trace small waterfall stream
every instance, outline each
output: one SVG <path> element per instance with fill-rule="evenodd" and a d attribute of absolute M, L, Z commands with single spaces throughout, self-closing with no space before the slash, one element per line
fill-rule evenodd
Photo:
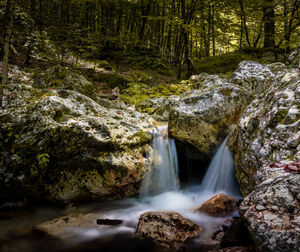
<path fill-rule="evenodd" d="M 143 198 L 152 196 L 160 194 L 169 191 L 176 191 L 179 189 L 178 170 L 178 164 L 176 148 L 174 140 L 168 138 L 167 124 L 156 129 L 153 133 L 153 146 L 152 161 L 153 159 L 152 169 L 147 175 L 144 180 L 141 187 L 140 193 L 140 197 Z"/>
<path fill-rule="evenodd" d="M 212 193 L 224 192 L 227 194 L 234 196 L 240 196 L 240 191 L 235 176 L 235 169 L 234 171 L 235 166 L 233 158 L 231 153 L 229 149 L 226 145 L 228 140 L 227 136 L 226 138 L 222 143 L 218 149 L 211 162 L 201 184 L 199 188 L 199 192 L 214 192 Z"/>
<path fill-rule="evenodd" d="M 210 236 L 219 229 L 220 226 L 226 225 L 227 217 L 221 218 L 212 217 L 192 211 L 197 207 L 220 191 L 237 198 L 240 198 L 239 189 L 234 177 L 234 163 L 230 151 L 226 146 L 227 138 L 222 143 L 212 161 L 201 185 L 190 188 L 184 191 L 179 190 L 178 167 L 176 148 L 173 140 L 168 138 L 167 129 L 166 125 L 157 128 L 153 135 L 153 152 L 149 155 L 152 155 L 153 161 L 152 169 L 145 178 L 140 189 L 140 197 L 116 201 L 93 204 L 82 205 L 76 209 L 76 212 L 93 212 L 103 219 L 119 219 L 123 220 L 122 225 L 113 227 L 99 226 L 92 228 L 75 227 L 66 229 L 63 234 L 68 238 L 68 242 L 73 245 L 85 241 L 108 237 L 118 234 L 134 234 L 140 215 L 148 211 L 174 211 L 200 225 L 204 230 L 200 240 Z"/>

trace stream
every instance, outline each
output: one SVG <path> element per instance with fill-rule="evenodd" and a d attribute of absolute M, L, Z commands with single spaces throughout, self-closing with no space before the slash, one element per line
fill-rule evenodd
<path fill-rule="evenodd" d="M 234 174 L 234 162 L 231 153 L 226 145 L 227 137 L 221 144 L 212 161 L 201 184 L 197 185 L 192 185 L 181 190 L 178 175 L 178 163 L 175 142 L 167 137 L 167 125 L 161 125 L 153 134 L 153 152 L 149 154 L 153 159 L 152 170 L 147 175 L 142 184 L 139 197 L 115 201 L 82 204 L 65 209 L 46 206 L 33 207 L 26 210 L 13 212 L 5 216 L 0 216 L 0 251 L 60 251 L 62 245 L 56 241 L 52 244 L 49 240 L 43 241 L 30 233 L 32 226 L 57 217 L 73 213 L 93 213 L 100 219 L 115 219 L 124 220 L 120 226 L 88 226 L 68 227 L 59 236 L 64 242 L 63 249 L 73 248 L 83 243 L 95 240 L 103 239 L 112 245 L 115 241 L 113 237 L 118 236 L 117 240 L 123 251 L 138 251 L 143 248 L 138 247 L 130 247 L 124 248 L 119 235 L 130 238 L 123 239 L 125 247 L 129 245 L 127 241 L 133 237 L 140 215 L 148 211 L 175 211 L 204 228 L 200 238 L 194 242 L 200 244 L 207 239 L 223 225 L 228 225 L 231 217 L 238 216 L 237 212 L 229 216 L 222 218 L 211 217 L 204 214 L 196 213 L 192 210 L 199 206 L 217 193 L 223 193 L 233 197 L 238 200 L 241 196 Z"/>

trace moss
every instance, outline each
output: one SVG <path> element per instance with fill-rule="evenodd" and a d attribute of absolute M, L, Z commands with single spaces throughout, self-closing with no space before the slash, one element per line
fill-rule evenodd
<path fill-rule="evenodd" d="M 101 68 L 108 71 L 112 71 L 112 67 L 106 60 L 102 60 L 98 62 L 97 67 L 100 68 Z"/>
<path fill-rule="evenodd" d="M 129 83 L 129 88 L 125 89 L 121 95 L 121 100 L 125 102 L 136 106 L 150 98 L 165 97 L 167 97 L 173 95 L 181 95 L 186 92 L 191 90 L 191 87 L 189 85 L 181 84 L 161 84 L 157 86 L 154 86 L 150 87 L 143 83 Z"/>
<path fill-rule="evenodd" d="M 128 140 L 133 141 L 134 141 L 134 145 L 139 144 L 137 145 L 142 144 L 149 142 L 150 142 L 151 138 L 151 136 L 149 132 L 140 131 L 136 133 L 129 137 L 128 136 Z"/>
<path fill-rule="evenodd" d="M 289 110 L 278 110 L 274 116 L 273 116 L 269 122 L 268 127 L 271 127 L 269 128 L 273 129 L 279 124 L 283 124 L 286 118 L 288 111 Z"/>
<path fill-rule="evenodd" d="M 230 97 L 231 95 L 232 89 L 227 88 L 225 89 L 221 89 L 220 92 L 222 94 L 225 96 Z"/>
<path fill-rule="evenodd" d="M 211 74 L 223 73 L 224 74 L 233 72 L 238 66 L 239 63 L 244 60 L 250 60 L 254 58 L 248 55 L 236 52 L 236 53 L 225 54 L 223 55 L 212 57 L 208 57 L 201 59 L 195 59 L 194 65 L 195 69 L 195 72 L 198 73 L 205 72 Z"/>
<path fill-rule="evenodd" d="M 129 76 L 130 77 L 128 77 L 131 82 L 136 82 L 148 84 L 152 83 L 153 79 L 152 78 L 148 73 L 138 70 L 132 70 L 134 71 L 130 71 Z"/>
<path fill-rule="evenodd" d="M 127 87 L 129 85 L 127 85 L 130 81 L 125 76 L 115 73 L 98 73 L 93 71 L 88 74 L 87 75 L 90 81 L 95 82 L 104 83 L 108 85 L 109 87 L 113 88 L 117 87 L 121 89 L 121 90 Z"/>
<path fill-rule="evenodd" d="M 46 91 L 44 92 L 36 92 L 33 97 L 35 97 L 35 100 L 33 101 L 37 102 L 41 101 L 43 99 L 54 95 L 52 91 Z"/>
<path fill-rule="evenodd" d="M 194 59 L 194 63 L 195 73 L 205 72 L 211 74 L 218 74 L 222 73 L 226 79 L 230 78 L 231 73 L 236 69 L 241 61 L 246 60 L 253 60 L 263 64 L 271 63 L 274 61 L 276 61 L 284 55 L 281 49 L 277 49 L 270 51 L 270 49 L 251 48 L 245 48 L 240 51 L 212 57 L 207 57 L 199 59 L 197 58 Z M 268 54 L 273 54 L 272 59 L 264 57 Z"/>

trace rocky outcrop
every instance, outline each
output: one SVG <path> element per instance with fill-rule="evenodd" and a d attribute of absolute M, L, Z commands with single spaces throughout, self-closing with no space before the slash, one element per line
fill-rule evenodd
<path fill-rule="evenodd" d="M 252 190 L 258 182 L 262 182 L 266 177 L 257 178 L 259 167 L 267 166 L 272 163 L 284 160 L 292 160 L 297 161 L 300 157 L 299 151 L 300 131 L 299 133 L 300 118 L 299 99 L 300 81 L 299 70 L 293 69 L 285 72 L 280 82 L 273 84 L 262 98 L 253 100 L 244 112 L 240 120 L 238 129 L 231 139 L 231 148 L 235 156 L 237 175 L 241 186 L 242 192 L 246 195 Z"/>
<path fill-rule="evenodd" d="M 260 98 L 253 100 L 244 112 L 239 122 L 238 128 L 231 138 L 229 144 L 235 156 L 237 177 L 241 186 L 241 190 L 246 197 L 240 206 L 240 213 L 246 222 L 251 235 L 261 251 L 298 251 L 300 238 L 299 234 L 300 226 L 300 175 L 297 171 L 293 171 L 293 162 L 300 160 L 300 81 L 300 70 L 294 68 L 287 70 L 283 67 L 276 67 L 277 73 L 275 80 Z M 286 168 L 283 164 L 289 164 Z M 277 164 L 272 165 L 275 161 Z"/>
<path fill-rule="evenodd" d="M 140 216 L 138 226 L 136 231 L 136 235 L 141 238 L 151 240 L 163 247 L 171 249 L 178 249 L 184 245 L 187 242 L 193 239 L 198 238 L 202 230 L 203 229 L 191 221 L 183 217 L 179 214 L 175 212 L 146 212 Z"/>
<path fill-rule="evenodd" d="M 148 113 L 150 115 L 157 121 L 168 121 L 169 119 L 169 113 L 173 106 L 179 101 L 180 97 L 176 95 L 173 95 L 166 98 L 162 97 L 156 98 L 151 98 L 141 103 L 137 106 L 137 109 L 142 112 Z"/>
<path fill-rule="evenodd" d="M 77 74 L 71 71 L 67 67 L 63 67 L 59 65 L 53 67 L 46 70 L 41 77 L 37 78 L 33 83 L 33 87 L 41 89 L 58 89 L 73 90 L 85 95 L 95 100 L 97 98 L 96 91 L 92 83 L 87 80 L 84 76 Z"/>
<path fill-rule="evenodd" d="M 272 72 L 268 66 L 262 65 L 256 62 L 252 61 L 243 61 L 239 64 L 238 68 L 232 75 L 230 82 L 241 86 L 250 92 L 255 92 L 253 93 L 259 94 L 263 92 L 267 87 L 269 87 L 275 77 L 275 76 Z"/>
<path fill-rule="evenodd" d="M 112 199 L 136 194 L 138 184 L 150 167 L 151 161 L 147 156 L 147 152 L 151 150 L 150 146 L 152 126 L 152 120 L 149 116 L 132 110 L 122 109 L 122 105 L 110 107 L 110 102 L 105 102 L 101 105 L 90 98 L 76 91 L 57 88 L 37 89 L 27 85 L 12 83 L 6 90 L 12 97 L 0 110 L 1 133 L 0 156 L 0 178 L 1 200 L 10 199 L 16 197 L 28 197 L 36 200 L 40 199 L 62 203 L 79 200 L 104 199 Z"/>
<path fill-rule="evenodd" d="M 195 90 L 185 93 L 174 107 L 170 110 L 169 127 L 169 132 L 172 137 L 182 142 L 190 144 L 197 148 L 203 156 L 202 160 L 209 159 L 216 147 L 225 137 L 231 130 L 231 125 L 237 122 L 239 118 L 249 101 L 248 93 L 242 88 L 232 84 L 224 82 L 220 82 L 221 78 L 217 77 L 214 82 L 210 79 L 203 82 L 203 89 Z"/>
<path fill-rule="evenodd" d="M 205 202 L 199 207 L 193 210 L 196 212 L 204 213 L 205 214 L 216 217 L 223 217 L 231 214 L 237 210 L 237 203 L 235 199 L 229 196 L 222 194 L 218 194 L 213 197 Z"/>

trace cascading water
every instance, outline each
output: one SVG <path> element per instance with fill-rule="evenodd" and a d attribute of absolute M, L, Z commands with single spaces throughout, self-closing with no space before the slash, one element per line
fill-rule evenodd
<path fill-rule="evenodd" d="M 230 195 L 235 196 L 239 196 L 240 192 L 239 187 L 236 180 L 234 170 L 235 166 L 233 158 L 231 153 L 229 149 L 226 145 L 229 137 L 225 137 L 227 138 L 223 141 L 210 164 L 199 189 L 203 192 L 211 192 L 215 193 L 220 192 L 224 192 Z"/>
<path fill-rule="evenodd" d="M 157 128 L 153 133 L 153 137 L 152 170 L 148 173 L 141 186 L 140 195 L 142 198 L 157 195 L 169 191 L 175 191 L 179 189 L 178 172 L 178 164 L 176 148 L 174 140 L 168 138 L 167 129 L 167 125 Z"/>
<path fill-rule="evenodd" d="M 153 134 L 153 151 L 152 156 L 153 162 L 152 169 L 146 177 L 142 184 L 140 195 L 140 199 L 126 199 L 119 201 L 100 203 L 92 212 L 96 211 L 101 219 L 119 219 L 124 222 L 118 226 L 98 226 L 93 228 L 77 227 L 65 229 L 64 234 L 71 245 L 89 240 L 109 238 L 117 234 L 134 234 L 140 215 L 148 211 L 174 211 L 200 225 L 204 230 L 199 241 L 204 240 L 209 237 L 218 230 L 222 225 L 226 225 L 228 218 L 214 217 L 209 216 L 193 211 L 197 207 L 220 191 L 224 191 L 231 196 L 238 198 L 237 193 L 238 189 L 234 177 L 234 165 L 230 151 L 226 146 L 227 139 L 222 143 L 213 160 L 201 185 L 197 187 L 184 191 L 179 190 L 177 154 L 174 141 L 167 138 L 167 127 L 166 125 L 157 129 Z M 82 207 L 81 212 L 91 212 L 90 206 L 87 206 L 88 211 Z"/>

